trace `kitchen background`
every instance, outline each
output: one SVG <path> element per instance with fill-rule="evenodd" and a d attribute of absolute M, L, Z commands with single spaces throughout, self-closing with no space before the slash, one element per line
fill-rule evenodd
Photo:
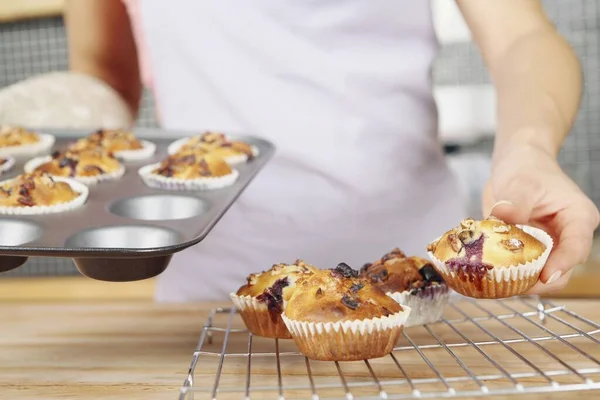
<path fill-rule="evenodd" d="M 440 113 L 440 133 L 447 147 L 449 160 L 459 178 L 474 217 L 478 217 L 480 192 L 487 175 L 494 131 L 495 108 L 493 91 L 481 59 L 452 0 L 434 0 L 434 18 L 440 42 L 440 53 L 433 70 L 434 90 Z M 559 158 L 564 169 L 600 207 L 600 2 L 596 0 L 543 0 L 547 12 L 560 31 L 574 47 L 581 60 L 585 76 L 585 91 L 582 107 L 572 133 L 566 141 Z M 65 31 L 61 17 L 47 17 L 21 21 L 0 23 L 0 89 L 36 75 L 67 69 L 67 53 Z M 79 275 L 70 261 L 62 259 L 38 258 L 11 272 L 0 275 L 0 278 L 15 276 Z M 151 95 L 147 92 L 143 96 L 141 112 L 136 125 L 140 127 L 156 127 Z"/>

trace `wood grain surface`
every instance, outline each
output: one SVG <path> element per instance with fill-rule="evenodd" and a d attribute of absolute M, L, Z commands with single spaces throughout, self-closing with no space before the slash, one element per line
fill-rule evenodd
<path fill-rule="evenodd" d="M 0 22 L 10 22 L 27 19 L 40 18 L 61 15 L 63 10 L 64 0 L 0 0 Z"/>
<path fill-rule="evenodd" d="M 24 302 L 4 303 L 0 308 L 0 399 L 129 399 L 133 400 L 176 399 L 208 313 L 215 304 L 184 304 L 160 305 L 145 301 L 124 301 L 120 302 Z M 247 351 L 248 337 L 244 332 L 230 335 L 227 352 L 233 356 L 226 358 L 220 383 L 223 388 L 244 388 L 247 360 L 243 354 Z M 206 391 L 195 396 L 194 400 L 210 398 L 210 389 L 213 385 L 218 357 L 201 355 L 195 376 L 195 386 Z M 284 385 L 308 386 L 304 358 L 294 355 L 280 357 Z M 274 357 L 255 356 L 252 360 L 253 387 L 278 384 Z M 414 350 L 396 352 L 398 359 L 412 377 L 431 378 L 432 372 Z M 465 374 L 444 349 L 424 351 L 446 377 L 460 376 Z M 477 374 L 495 373 L 493 366 L 470 348 L 454 348 L 455 353 Z M 544 371 L 562 367 L 553 360 L 528 344 L 511 345 L 528 359 L 543 366 Z M 339 376 L 333 363 L 311 362 L 312 371 L 320 384 L 330 382 L 339 386 Z M 512 371 L 527 370 L 527 365 L 496 345 L 484 347 L 489 354 L 500 359 L 503 365 Z M 398 369 L 388 359 L 372 360 L 373 370 L 381 380 L 399 378 Z M 600 320 L 600 311 L 594 301 L 567 301 L 569 308 L 589 318 Z M 350 383 L 372 378 L 363 363 L 343 363 L 342 368 Z M 559 343 L 544 343 L 545 347 L 577 367 L 586 360 Z M 406 331 L 411 338 L 420 344 L 436 344 L 435 339 L 422 328 L 412 328 Z M 599 394 L 583 397 L 581 393 L 566 393 L 520 396 L 519 399 L 576 399 Z M 443 341 L 453 343 L 459 340 L 454 332 L 446 326 L 432 328 Z M 273 351 L 273 341 L 255 337 L 253 344 L 253 353 Z M 487 325 L 498 336 L 508 338 L 516 334 L 497 322 Z M 572 342 L 599 359 L 600 347 L 585 341 Z M 471 326 L 457 326 L 474 340 L 481 340 L 481 331 Z M 224 339 L 216 333 L 212 343 L 203 350 L 219 352 Z M 306 390 L 284 392 L 286 398 L 309 398 L 310 392 Z M 251 399 L 276 399 L 276 393 L 255 391 Z M 535 327 L 522 318 L 513 324 L 528 333 Z M 242 394 L 222 392 L 217 399 L 243 398 Z M 295 351 L 291 341 L 281 341 L 280 351 Z M 340 389 L 322 390 L 322 395 L 344 396 Z M 356 394 L 377 394 L 374 387 L 356 390 Z M 227 321 L 227 314 L 215 318 L 215 324 L 223 326 Z M 540 377 L 520 380 L 526 385 L 539 383 Z M 490 381 L 484 383 L 491 388 L 508 382 Z M 470 314 L 478 311 L 467 305 L 460 308 Z M 240 317 L 235 316 L 231 326 L 241 327 Z M 557 381 L 565 383 L 576 378 L 556 377 Z M 448 318 L 456 318 L 458 311 L 451 309 Z M 457 388 L 474 383 L 453 383 Z M 404 338 L 401 346 L 409 345 Z M 495 398 L 517 399 L 511 396 Z M 395 393 L 391 386 L 387 391 Z M 405 385 L 397 390 L 406 390 Z"/>

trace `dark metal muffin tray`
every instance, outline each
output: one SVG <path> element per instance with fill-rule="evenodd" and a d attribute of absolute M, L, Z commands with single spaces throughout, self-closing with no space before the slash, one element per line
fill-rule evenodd
<path fill-rule="evenodd" d="M 138 175 L 138 168 L 162 160 L 167 154 L 167 146 L 178 138 L 197 134 L 202 131 L 188 132 L 154 131 L 141 129 L 134 132 L 139 138 L 151 141 L 158 146 L 154 156 L 145 160 L 125 162 L 126 173 L 120 180 L 100 183 L 91 187 L 86 204 L 79 208 L 65 213 L 31 216 L 0 215 L 0 273 L 22 266 L 28 257 L 43 256 L 73 258 L 76 267 L 84 276 L 103 281 L 132 281 L 150 278 L 160 274 L 167 268 L 173 254 L 194 245 L 203 240 L 241 193 L 273 155 L 275 149 L 271 143 L 253 136 L 232 135 L 232 138 L 244 141 L 258 148 L 260 154 L 250 161 L 232 166 L 240 172 L 234 185 L 220 189 L 207 191 L 172 191 L 147 188 Z M 38 131 L 57 135 L 55 150 L 61 149 L 74 139 L 86 136 L 91 131 L 38 129 Z M 9 179 L 23 172 L 22 160 L 10 172 L 3 175 L 0 180 Z"/>

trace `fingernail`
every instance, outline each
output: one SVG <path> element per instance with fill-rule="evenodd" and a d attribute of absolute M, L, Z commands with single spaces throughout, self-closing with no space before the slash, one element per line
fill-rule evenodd
<path fill-rule="evenodd" d="M 555 271 L 546 282 L 546 286 L 555 282 L 560 278 L 562 274 L 561 271 Z"/>
<path fill-rule="evenodd" d="M 494 208 L 500 205 L 513 205 L 513 203 L 507 200 L 501 200 L 497 202 L 492 206 L 490 212 L 493 211 Z"/>
<path fill-rule="evenodd" d="M 513 203 L 509 201 L 505 200 L 501 200 L 497 202 L 491 207 L 491 208 L 488 213 L 488 216 L 491 216 L 493 211 L 497 206 L 502 205 L 512 205 Z"/>

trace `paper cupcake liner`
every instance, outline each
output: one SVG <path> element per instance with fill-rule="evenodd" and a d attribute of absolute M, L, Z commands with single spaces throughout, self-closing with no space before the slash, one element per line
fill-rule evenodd
<path fill-rule="evenodd" d="M 238 178 L 239 174 L 238 170 L 232 169 L 231 173 L 225 176 L 190 179 L 171 178 L 151 173 L 159 167 L 160 163 L 150 164 L 139 169 L 138 174 L 147 186 L 158 189 L 182 191 L 213 190 L 223 188 L 234 184 Z"/>
<path fill-rule="evenodd" d="M 176 154 L 190 139 L 190 137 L 186 137 L 177 140 L 170 144 L 167 150 L 169 155 Z M 230 156 L 223 158 L 228 164 L 233 165 L 240 164 L 244 163 L 248 161 L 248 155 L 244 154 L 238 154 Z M 255 146 L 251 146 L 251 149 L 253 157 L 257 157 L 259 154 L 259 149 Z"/>
<path fill-rule="evenodd" d="M 540 229 L 528 226 L 516 225 L 521 229 L 543 243 L 546 247 L 543 253 L 537 258 L 527 263 L 502 267 L 496 267 L 487 271 L 485 276 L 481 279 L 481 285 L 476 284 L 475 280 L 465 278 L 465 273 L 459 273 L 455 270 L 447 267 L 445 263 L 435 257 L 432 252 L 427 252 L 436 269 L 442 276 L 448 286 L 457 292 L 467 297 L 492 299 L 503 298 L 524 294 L 536 283 L 553 247 L 553 240 L 547 233 Z"/>
<path fill-rule="evenodd" d="M 405 323 L 411 312 L 410 307 L 406 306 L 403 310 L 393 315 L 361 320 L 330 322 L 313 322 L 293 320 L 283 314 L 282 319 L 292 336 L 300 352 L 311 359 L 325 361 L 355 361 L 382 357 L 390 353 L 398 341 Z"/>
<path fill-rule="evenodd" d="M 5 147 L 0 147 L 0 157 L 12 156 L 19 159 L 30 157 L 35 157 L 41 155 L 48 154 L 55 142 L 55 137 L 49 134 L 37 133 L 39 137 L 39 141 L 35 143 L 26 145 Z"/>
<path fill-rule="evenodd" d="M 138 161 L 146 159 L 151 157 L 155 154 L 156 150 L 156 145 L 152 142 L 144 140 L 140 140 L 143 147 L 141 149 L 131 150 L 127 150 L 119 151 L 114 153 L 115 157 L 119 158 L 125 161 Z"/>
<path fill-rule="evenodd" d="M 14 166 L 16 162 L 15 158 L 11 156 L 4 156 L 0 158 L 7 160 L 3 163 L 5 164 L 0 165 L 0 176 L 5 173 L 10 171 Z"/>
<path fill-rule="evenodd" d="M 225 161 L 230 165 L 242 164 L 248 161 L 248 155 L 244 154 L 239 154 L 230 156 L 224 158 Z M 251 149 L 253 157 L 257 157 L 259 153 L 259 149 L 255 146 L 251 146 Z"/>
<path fill-rule="evenodd" d="M 448 302 L 450 295 L 450 291 L 447 285 L 442 285 L 425 287 L 422 291 L 412 295 L 410 291 L 386 293 L 404 307 L 409 307 L 411 312 L 405 324 L 406 327 L 416 326 L 433 323 L 439 321 L 442 317 L 444 309 Z"/>
<path fill-rule="evenodd" d="M 230 298 L 238 310 L 246 326 L 251 333 L 258 336 L 282 339 L 290 339 L 291 336 L 280 315 L 274 322 L 265 303 L 258 301 L 255 297 L 249 296 L 239 296 L 234 293 L 230 293 Z"/>
<path fill-rule="evenodd" d="M 125 167 L 121 164 L 118 170 L 103 174 L 94 176 L 79 176 L 71 177 L 69 178 L 82 183 L 88 186 L 93 186 L 101 182 L 117 180 L 123 177 L 125 171 Z M 35 171 L 38 167 L 48 162 L 52 161 L 52 156 L 44 156 L 42 157 L 37 157 L 30 160 L 24 165 L 24 171 L 27 173 L 31 173 Z M 61 176 L 49 174 L 55 177 L 61 177 Z"/>
<path fill-rule="evenodd" d="M 66 212 L 77 208 L 83 205 L 86 201 L 90 191 L 86 185 L 73 179 L 61 177 L 52 177 L 54 181 L 68 183 L 74 191 L 80 194 L 77 198 L 69 202 L 47 206 L 28 206 L 16 207 L 0 206 L 0 214 L 7 215 L 35 215 L 52 214 Z M 0 182 L 1 185 L 12 180 L 12 179 Z"/>

